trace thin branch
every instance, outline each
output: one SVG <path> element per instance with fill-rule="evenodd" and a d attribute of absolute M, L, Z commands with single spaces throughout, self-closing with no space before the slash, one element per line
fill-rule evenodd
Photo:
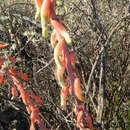
<path fill-rule="evenodd" d="M 117 25 L 114 25 L 112 30 L 109 35 L 104 45 L 105 46 L 102 46 L 99 52 L 99 53 L 96 58 L 91 70 L 88 80 L 86 91 L 86 97 L 88 94 L 88 92 L 91 85 L 91 80 L 96 67 L 96 66 L 101 54 L 104 50 L 104 48 L 106 48 L 110 42 L 113 35 L 115 33 L 119 26 L 122 22 L 122 21 L 130 16 L 130 15 L 124 17 L 117 23 L 115 24 Z"/>

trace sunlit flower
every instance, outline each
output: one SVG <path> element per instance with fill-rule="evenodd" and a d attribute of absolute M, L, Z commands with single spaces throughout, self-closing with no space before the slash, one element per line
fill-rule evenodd
<path fill-rule="evenodd" d="M 84 97 L 82 95 L 80 83 L 80 80 L 77 76 L 74 80 L 74 91 L 75 95 L 80 101 L 84 101 Z"/>
<path fill-rule="evenodd" d="M 56 28 L 56 30 L 60 35 L 64 37 L 66 42 L 67 42 L 70 46 L 72 42 L 68 32 L 66 30 L 63 24 L 57 19 L 51 19 L 51 23 L 54 28 L 55 30 Z"/>

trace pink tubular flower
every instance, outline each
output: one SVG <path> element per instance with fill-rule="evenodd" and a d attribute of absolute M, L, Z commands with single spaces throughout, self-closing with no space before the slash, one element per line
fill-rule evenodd
<path fill-rule="evenodd" d="M 60 35 L 64 37 L 66 42 L 70 45 L 71 45 L 71 41 L 72 42 L 70 37 L 63 24 L 57 19 L 51 19 L 51 23 L 52 25 Z"/>
<path fill-rule="evenodd" d="M 50 16 L 50 0 L 44 0 L 41 7 L 41 20 L 42 30 L 42 34 L 44 38 L 46 38 L 48 33 L 48 23 Z"/>
<path fill-rule="evenodd" d="M 84 97 L 82 95 L 80 83 L 80 80 L 77 76 L 74 80 L 74 91 L 75 95 L 80 101 L 84 101 Z"/>

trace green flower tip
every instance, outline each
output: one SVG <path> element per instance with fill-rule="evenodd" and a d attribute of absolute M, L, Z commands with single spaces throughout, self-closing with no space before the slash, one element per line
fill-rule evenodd
<path fill-rule="evenodd" d="M 42 30 L 42 36 L 45 38 L 47 38 L 48 32 L 47 27 L 43 27 Z"/>
<path fill-rule="evenodd" d="M 36 14 L 35 15 L 35 20 L 40 20 L 40 10 L 37 10 Z"/>
<path fill-rule="evenodd" d="M 67 44 L 71 46 L 72 45 L 72 41 L 67 31 L 66 33 L 65 31 L 64 36 L 65 40 L 67 43 Z"/>

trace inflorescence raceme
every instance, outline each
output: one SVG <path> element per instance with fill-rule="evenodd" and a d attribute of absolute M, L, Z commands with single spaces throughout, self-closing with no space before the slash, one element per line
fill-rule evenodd
<path fill-rule="evenodd" d="M 56 74 L 58 81 L 59 85 L 61 88 L 61 105 L 62 109 L 66 110 L 66 101 L 68 92 L 73 97 L 74 101 L 74 106 L 73 110 L 77 118 L 77 125 L 80 129 L 85 130 L 86 128 L 86 123 L 90 129 L 93 130 L 92 121 L 90 116 L 87 110 L 84 110 L 83 106 L 82 106 L 81 102 L 85 102 L 87 101 L 83 95 L 82 94 L 80 80 L 77 73 L 75 71 L 75 57 L 74 53 L 72 49 L 72 42 L 71 38 L 64 25 L 58 18 L 56 15 L 55 10 L 55 0 L 35 0 L 36 7 L 37 11 L 36 12 L 35 19 L 39 20 L 40 19 L 41 20 L 42 32 L 42 36 L 45 38 L 47 38 L 48 34 L 48 23 L 50 22 L 53 28 L 50 41 L 51 41 L 52 48 L 54 48 L 54 57 L 56 65 Z M 65 76 L 65 69 L 67 72 L 67 76 Z M 86 120 L 85 122 L 84 124 L 84 120 Z"/>
<path fill-rule="evenodd" d="M 72 49 L 72 41 L 70 36 L 66 29 L 64 24 L 60 21 L 56 15 L 55 10 L 55 0 L 35 0 L 36 9 L 36 13 L 35 18 L 41 21 L 42 31 L 42 36 L 47 39 L 48 33 L 48 23 L 50 22 L 53 28 L 50 41 L 51 41 L 52 48 L 54 48 L 54 57 L 56 65 L 56 76 L 58 80 L 58 83 L 61 88 L 60 96 L 61 98 L 61 106 L 63 110 L 66 110 L 66 105 L 68 92 L 73 98 L 73 102 L 74 104 L 73 111 L 76 115 L 77 125 L 80 129 L 80 130 L 84 130 L 88 127 L 92 130 L 93 130 L 92 120 L 90 116 L 88 111 L 83 108 L 82 102 L 88 102 L 82 94 L 80 79 L 79 79 L 78 75 L 75 70 L 75 57 L 74 53 Z M 39 126 L 40 130 L 47 130 L 44 126 L 43 122 L 39 115 L 39 109 L 38 104 L 42 102 L 41 101 L 39 97 L 34 94 L 30 94 L 24 89 L 23 85 L 19 80 L 20 77 L 23 82 L 28 82 L 28 78 L 25 73 L 16 71 L 13 66 L 16 59 L 16 57 L 8 56 L 8 61 L 4 61 L 2 56 L 0 56 L 0 85 L 2 85 L 4 81 L 4 74 L 8 73 L 7 74 L 12 80 L 13 85 L 11 85 L 12 96 L 12 100 L 16 99 L 17 97 L 21 98 L 26 107 L 28 114 L 30 114 L 31 125 L 30 126 L 30 130 L 35 130 L 35 124 L 36 122 Z M 0 43 L 0 49 L 4 49 L 9 48 L 7 44 Z M 65 75 L 65 70 L 67 73 L 66 77 Z M 18 93 L 19 90 L 20 96 Z"/>

